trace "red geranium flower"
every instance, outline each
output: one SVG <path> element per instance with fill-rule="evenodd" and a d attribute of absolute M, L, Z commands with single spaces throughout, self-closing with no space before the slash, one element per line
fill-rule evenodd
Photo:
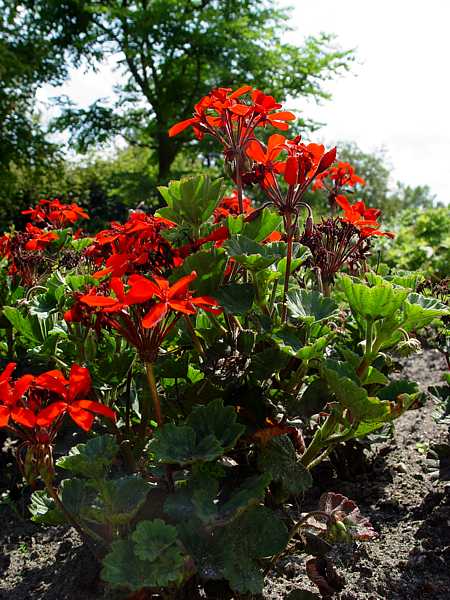
<path fill-rule="evenodd" d="M 22 214 L 30 215 L 30 220 L 42 224 L 53 227 L 60 228 L 72 225 L 81 219 L 89 219 L 88 214 L 81 207 L 74 203 L 68 204 L 61 203 L 58 199 L 50 200 L 42 199 L 35 208 L 22 211 Z"/>
<path fill-rule="evenodd" d="M 37 425 L 41 427 L 49 427 L 61 416 L 67 413 L 78 426 L 88 432 L 92 427 L 95 413 L 115 421 L 115 414 L 113 410 L 101 403 L 85 398 L 90 392 L 92 383 L 88 369 L 74 364 L 71 369 L 69 379 L 65 378 L 61 371 L 56 370 L 47 372 L 35 378 L 34 387 L 52 392 L 61 398 L 61 400 L 53 402 L 39 412 L 36 419 Z"/>
<path fill-rule="evenodd" d="M 29 388 L 33 380 L 33 375 L 24 375 L 15 382 L 11 382 L 11 376 L 17 364 L 11 361 L 0 375 L 0 428 L 8 426 L 10 420 L 27 428 L 34 427 L 36 420 L 34 412 L 28 408 L 23 401 L 23 397 Z"/>

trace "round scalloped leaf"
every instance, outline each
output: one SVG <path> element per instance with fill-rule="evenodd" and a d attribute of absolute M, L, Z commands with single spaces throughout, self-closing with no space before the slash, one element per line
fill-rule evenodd
<path fill-rule="evenodd" d="M 219 457 L 224 453 L 224 449 L 215 436 L 209 435 L 197 442 L 198 437 L 195 430 L 192 427 L 185 425 L 178 426 L 170 423 L 165 425 L 160 429 L 156 431 L 155 435 L 150 447 L 157 460 L 164 463 L 170 463 L 183 465 L 192 463 L 198 461 L 212 461 Z"/>
<path fill-rule="evenodd" d="M 204 406 L 198 406 L 194 407 L 185 423 L 195 431 L 198 440 L 209 438 L 211 436 L 215 438 L 224 450 L 233 448 L 240 436 L 244 433 L 245 429 L 243 425 L 237 423 L 237 414 L 235 408 L 231 406 L 224 407 L 222 399 L 216 399 Z"/>
<path fill-rule="evenodd" d="M 105 556 L 101 573 L 102 579 L 113 587 L 128 589 L 132 591 L 138 591 L 143 588 L 161 587 L 182 582 L 184 572 L 184 558 L 177 548 L 168 548 L 166 553 L 162 553 L 155 561 L 141 560 L 135 553 L 135 546 L 131 540 L 120 540 L 112 543 L 110 552 Z"/>
<path fill-rule="evenodd" d="M 100 490 L 101 498 L 96 504 L 95 509 L 93 509 L 92 514 L 96 521 L 103 523 L 110 523 L 114 525 L 123 525 L 129 522 L 137 513 L 144 503 L 151 488 L 151 485 L 138 476 L 131 475 L 115 479 L 104 481 Z"/>
<path fill-rule="evenodd" d="M 258 271 L 268 267 L 283 256 L 278 247 L 271 245 L 262 245 L 242 235 L 238 235 L 225 242 L 224 247 L 231 258 L 251 271 Z"/>
<path fill-rule="evenodd" d="M 32 515 L 31 520 L 39 524 L 56 525 L 64 523 L 64 517 L 55 507 L 55 503 L 53 499 L 49 497 L 45 490 L 37 490 L 32 493 L 30 504 L 28 508 Z"/>
<path fill-rule="evenodd" d="M 295 449 L 288 435 L 283 435 L 271 439 L 260 451 L 258 458 L 258 468 L 264 472 L 270 474 L 272 480 L 280 484 L 286 497 L 302 493 L 311 487 L 312 483 L 312 478 L 309 472 L 301 463 L 297 458 Z"/>
<path fill-rule="evenodd" d="M 410 293 L 404 305 L 404 311 L 406 319 L 402 324 L 402 327 L 407 331 L 419 329 L 429 325 L 433 320 L 442 316 L 450 314 L 448 306 L 436 299 L 423 296 L 417 293 Z"/>
<path fill-rule="evenodd" d="M 354 313 L 370 319 L 375 320 L 392 316 L 402 307 L 410 291 L 402 288 L 395 288 L 386 281 L 385 284 L 377 283 L 375 286 L 371 287 L 361 283 L 356 283 L 348 276 L 342 276 L 340 279 L 340 284 L 345 294 L 351 308 Z"/>
<path fill-rule="evenodd" d="M 288 541 L 288 532 L 286 526 L 272 511 L 265 507 L 259 506 L 245 511 L 243 515 L 224 528 L 220 536 L 223 549 L 224 564 L 223 571 L 224 577 L 230 582 L 231 588 L 240 593 L 260 594 L 262 590 L 264 578 L 257 559 L 274 555 L 284 549 Z"/>
<path fill-rule="evenodd" d="M 215 292 L 214 296 L 225 310 L 227 312 L 234 315 L 242 315 L 248 312 L 252 307 L 255 295 L 254 285 L 250 284 L 241 284 L 234 283 L 221 287 Z"/>
<path fill-rule="evenodd" d="M 333 299 L 324 296 L 316 291 L 309 291 L 301 289 L 296 289 L 289 292 L 287 298 L 287 306 L 292 316 L 297 319 L 309 322 L 318 322 L 329 319 L 338 312 L 338 305 Z"/>
<path fill-rule="evenodd" d="M 374 397 L 369 397 L 367 391 L 347 376 L 342 373 L 342 364 L 328 359 L 322 366 L 321 371 L 331 390 L 335 395 L 340 404 L 351 411 L 353 418 L 357 421 L 380 422 L 389 418 L 390 414 L 390 406 L 388 401 L 382 401 L 378 398 Z"/>
<path fill-rule="evenodd" d="M 57 466 L 88 478 L 97 479 L 104 477 L 111 465 L 118 451 L 118 447 L 114 437 L 111 435 L 101 435 L 90 440 L 85 444 L 79 444 L 71 449 L 68 455 L 62 457 L 55 462 Z"/>
<path fill-rule="evenodd" d="M 175 550 L 179 552 L 177 531 L 175 527 L 167 524 L 162 519 L 155 519 L 151 521 L 148 520 L 140 522 L 131 536 L 134 543 L 134 550 L 139 559 L 152 562 L 157 560 L 162 556 Z"/>

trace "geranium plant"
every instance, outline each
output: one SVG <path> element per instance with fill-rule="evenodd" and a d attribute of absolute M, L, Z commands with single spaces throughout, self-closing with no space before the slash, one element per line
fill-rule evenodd
<path fill-rule="evenodd" d="M 170 135 L 180 135 L 191 127 L 198 138 L 209 134 L 222 146 L 226 173 L 232 184 L 200 174 L 159 188 L 165 204 L 154 216 L 135 210 L 125 223 L 114 223 L 90 239 L 70 229 L 75 221 L 87 216 L 78 206 L 46 201 L 27 212 L 35 224 L 4 236 L 1 249 L 8 264 L 8 293 L 1 311 L 15 335 L 3 349 L 7 357 L 34 363 L 41 374 L 24 376 L 12 383 L 10 365 L 0 379 L 0 425 L 23 441 L 17 456 L 26 478 L 46 484 L 33 493 L 31 509 L 35 522 L 54 523 L 66 519 L 91 541 L 102 564 L 102 580 L 111 587 L 132 592 L 164 589 L 168 593 L 210 580 L 225 580 L 234 592 L 260 594 L 266 572 L 296 536 L 307 554 L 314 554 L 312 537 L 329 549 L 331 544 L 374 537 L 374 531 L 351 500 L 331 493 L 323 497 L 318 510 L 290 519 L 276 508 L 293 496 L 301 496 L 312 484 L 315 468 L 338 445 L 383 429 L 419 401 L 420 393 L 414 381 L 390 381 L 390 353 L 414 346 L 415 332 L 449 312 L 443 302 L 416 292 L 417 279 L 405 273 L 376 274 L 368 265 L 372 242 L 377 236 L 394 237 L 380 227 L 380 210 L 346 196 L 365 183 L 347 163 L 336 163 L 336 150 L 271 131 L 272 127 L 285 133 L 294 117 L 270 96 L 245 85 L 237 90 L 216 88 L 195 106 L 193 117 L 171 127 Z M 86 440 L 54 462 L 56 433 L 65 426 L 69 417 L 86 433 Z M 304 195 L 313 186 L 327 193 L 333 214 L 318 222 Z M 43 259 L 56 243 L 72 252 L 72 262 L 59 259 L 42 269 Z M 307 572 L 319 582 L 320 559 L 309 559 Z M 38 258 L 32 271 L 25 269 L 21 251 Z M 257 206 L 250 200 L 257 185 L 266 199 Z M 94 415 L 103 418 L 94 426 Z"/>

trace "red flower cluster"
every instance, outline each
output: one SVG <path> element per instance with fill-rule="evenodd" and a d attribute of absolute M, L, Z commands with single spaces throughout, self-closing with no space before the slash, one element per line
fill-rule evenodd
<path fill-rule="evenodd" d="M 250 183 L 259 182 L 272 202 L 283 215 L 296 214 L 305 192 L 314 179 L 330 166 L 334 162 L 336 155 L 336 147 L 326 153 L 324 146 L 312 143 L 307 145 L 303 144 L 299 136 L 290 141 L 280 134 L 275 134 L 269 137 L 267 147 L 255 139 L 249 143 L 246 150 L 247 154 L 254 162 L 251 172 L 244 174 L 244 181 Z M 288 186 L 287 192 L 280 186 L 277 176 L 282 175 Z M 276 160 L 284 150 L 287 154 L 287 160 Z"/>
<path fill-rule="evenodd" d="M 319 175 L 315 181 L 312 188 L 313 190 L 324 189 L 328 191 L 335 191 L 336 193 L 347 186 L 353 188 L 358 184 L 362 186 L 366 184 L 365 180 L 356 174 L 354 168 L 347 162 L 338 162 L 337 165 L 328 169 Z"/>
<path fill-rule="evenodd" d="M 234 190 L 230 196 L 224 196 L 214 211 L 214 222 L 217 223 L 224 220 L 229 216 L 235 216 L 240 214 L 237 190 Z M 243 201 L 243 211 L 246 215 L 253 212 L 254 208 L 250 199 L 244 196 Z"/>
<path fill-rule="evenodd" d="M 379 230 L 380 225 L 376 219 L 381 215 L 381 210 L 372 208 L 366 208 L 364 201 L 358 201 L 352 206 L 344 195 L 338 195 L 335 202 L 344 210 L 344 217 L 340 217 L 342 221 L 351 224 L 358 229 L 362 238 L 368 238 L 374 236 L 385 236 L 393 239 L 396 236 L 391 232 L 383 232 Z"/>
<path fill-rule="evenodd" d="M 7 233 L 0 237 L 0 257 L 7 259 L 9 266 L 9 274 L 18 276 L 22 284 L 29 287 L 35 284 L 40 271 L 45 270 L 46 261 L 43 257 L 43 252 L 51 243 L 59 238 L 58 234 L 53 231 L 45 231 L 27 222 L 24 232 L 19 232 Z"/>
<path fill-rule="evenodd" d="M 103 293 L 106 288 L 92 288 L 89 293 L 78 297 L 74 306 L 64 316 L 68 322 L 81 322 L 96 329 L 95 319 L 100 319 L 102 327 L 109 327 L 116 330 L 135 347 L 145 362 L 154 362 L 160 346 L 167 335 L 181 315 L 194 315 L 199 308 L 218 315 L 221 311 L 216 300 L 207 296 L 194 297 L 188 286 L 197 278 L 197 273 L 193 272 L 183 277 L 171 286 L 166 279 L 154 275 L 152 280 L 138 274 L 131 275 L 128 279 L 126 291 L 123 281 L 116 276 L 111 279 L 110 288 L 114 295 Z"/>
<path fill-rule="evenodd" d="M 247 84 L 234 91 L 229 88 L 219 88 L 212 91 L 195 105 L 194 116 L 175 125 L 169 131 L 169 136 L 175 136 L 191 125 L 197 138 L 202 139 L 205 133 L 210 134 L 222 144 L 227 167 L 238 188 L 238 204 L 240 213 L 244 212 L 242 201 L 242 174 L 246 169 L 247 158 L 246 153 L 247 146 L 254 138 L 255 128 L 270 125 L 281 130 L 288 130 L 288 122 L 296 119 L 292 112 L 280 111 L 281 106 L 273 97 L 253 88 Z"/>
<path fill-rule="evenodd" d="M 182 261 L 178 253 L 162 235 L 162 231 L 175 227 L 174 223 L 164 218 L 151 216 L 141 211 L 133 211 L 125 225 L 115 222 L 111 224 L 111 228 L 98 233 L 92 245 L 87 248 L 85 255 L 93 259 L 95 265 L 102 268 L 94 274 L 99 278 L 105 275 L 111 275 L 116 278 L 126 274 L 151 271 L 157 275 L 165 275 L 167 270 L 180 265 Z"/>
<path fill-rule="evenodd" d="M 289 129 L 286 121 L 294 120 L 295 116 L 290 112 L 284 111 L 276 112 L 283 106 L 276 102 L 274 98 L 248 85 L 245 85 L 233 92 L 231 88 L 218 88 L 213 90 L 196 104 L 194 108 L 194 116 L 178 123 L 169 129 L 169 136 L 174 136 L 191 126 L 197 138 L 201 140 L 206 132 L 223 141 L 225 146 L 243 146 L 250 138 L 252 133 L 257 126 L 264 126 L 269 124 L 281 130 Z M 250 94 L 250 98 L 243 100 L 242 97 Z"/>
<path fill-rule="evenodd" d="M 328 197 L 328 202 L 333 213 L 337 208 L 337 197 L 346 191 L 351 192 L 356 185 L 365 186 L 365 180 L 357 175 L 354 168 L 347 162 L 340 162 L 335 166 L 330 168 L 318 175 L 312 187 L 313 190 L 321 189 L 326 190 Z"/>
<path fill-rule="evenodd" d="M 41 437 L 46 434 L 51 442 L 62 422 L 62 418 L 65 414 L 69 414 L 73 421 L 85 431 L 89 431 L 92 427 L 94 415 L 98 414 L 115 421 L 115 414 L 113 410 L 98 402 L 87 399 L 91 389 L 91 380 L 88 369 L 73 364 L 68 380 L 59 370 L 49 371 L 38 376 L 27 374 L 14 381 L 10 378 L 16 366 L 16 363 L 9 363 L 4 371 L 0 375 L 0 428 L 7 427 L 23 438 L 32 441 L 36 435 Z"/>
<path fill-rule="evenodd" d="M 41 199 L 35 208 L 22 211 L 22 214 L 30 215 L 30 220 L 36 223 L 49 227 L 58 229 L 73 225 L 80 219 L 89 219 L 88 215 L 81 207 L 74 203 L 68 204 L 61 203 L 58 199 L 50 200 Z"/>
<path fill-rule="evenodd" d="M 22 213 L 30 216 L 30 222 L 26 223 L 24 231 L 8 233 L 0 237 L 0 257 L 7 258 L 9 265 L 9 275 L 17 275 L 25 286 L 33 286 L 42 272 L 47 268 L 49 262 L 43 254 L 50 244 L 60 238 L 55 229 L 72 225 L 81 218 L 88 219 L 87 213 L 76 204 L 62 204 L 58 199 L 50 201 L 41 199 L 35 208 L 22 211 Z M 37 223 L 40 227 L 32 223 Z"/>

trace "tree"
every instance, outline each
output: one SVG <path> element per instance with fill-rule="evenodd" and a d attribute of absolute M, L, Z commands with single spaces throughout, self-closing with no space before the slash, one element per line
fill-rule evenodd
<path fill-rule="evenodd" d="M 51 45 L 34 25 L 32 13 L 23 10 L 18 3 L 11 0 L 0 0 L 0 200 L 0 219 L 9 220 L 18 206 L 10 202 L 10 198 L 16 195 L 24 170 L 27 174 L 27 184 L 33 186 L 36 181 L 56 158 L 56 147 L 48 142 L 35 109 L 35 94 L 40 85 L 47 82 L 57 83 L 63 80 L 66 74 L 64 51 L 61 44 Z"/>
<path fill-rule="evenodd" d="M 282 100 L 300 95 L 327 98 L 321 83 L 349 67 L 352 52 L 335 49 L 332 36 L 323 34 L 317 38 L 308 37 L 302 47 L 282 42 L 283 33 L 289 29 L 290 10 L 274 7 L 272 1 L 264 0 L 107 0 L 102 2 L 80 0 L 25 0 L 24 4 L 33 14 L 38 27 L 53 41 L 67 47 L 73 20 L 79 33 L 70 39 L 73 56 L 83 56 L 92 63 L 101 59 L 118 58 L 124 75 L 124 83 L 119 87 L 115 103 L 96 102 L 86 112 L 69 105 L 56 125 L 60 128 L 68 128 L 80 151 L 120 133 L 129 143 L 153 149 L 152 155 L 158 166 L 159 181 L 166 180 L 173 163 L 187 137 L 169 138 L 167 132 L 172 123 L 190 117 L 195 102 L 213 87 L 251 83 Z"/>

